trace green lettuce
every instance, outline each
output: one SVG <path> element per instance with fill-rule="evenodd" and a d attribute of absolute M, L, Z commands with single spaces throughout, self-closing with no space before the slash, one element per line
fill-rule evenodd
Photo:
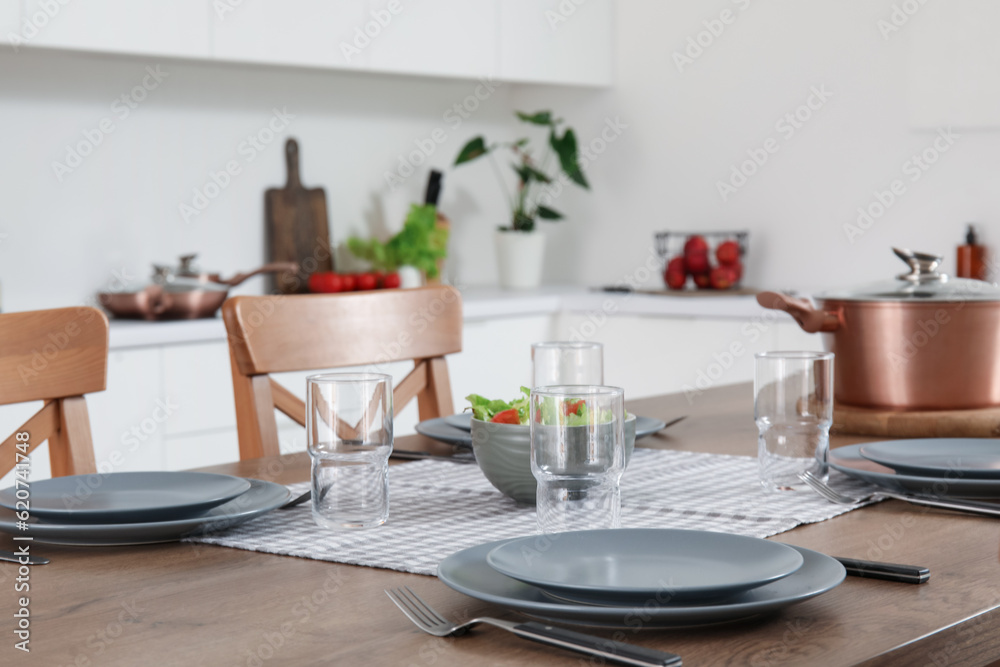
<path fill-rule="evenodd" d="M 470 403 L 470 407 L 474 417 L 482 421 L 491 421 L 497 413 L 516 408 L 521 424 L 529 424 L 529 403 L 530 389 L 522 385 L 521 390 L 523 395 L 508 402 L 498 399 L 489 399 L 477 394 L 470 394 L 466 398 Z"/>

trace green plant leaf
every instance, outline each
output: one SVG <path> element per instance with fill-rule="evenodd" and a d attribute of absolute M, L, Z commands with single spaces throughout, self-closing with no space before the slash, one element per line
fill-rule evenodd
<path fill-rule="evenodd" d="M 523 184 L 526 184 L 533 180 L 543 183 L 551 183 L 551 178 L 542 172 L 526 164 L 522 164 L 513 166 Z"/>
<path fill-rule="evenodd" d="M 489 152 L 489 148 L 486 145 L 483 136 L 477 136 L 469 141 L 461 150 L 454 164 L 456 166 L 477 158 Z"/>
<path fill-rule="evenodd" d="M 550 126 L 554 125 L 551 112 L 549 111 L 540 111 L 533 114 L 529 114 L 518 111 L 516 113 L 519 119 L 526 122 L 538 125 Z"/>
<path fill-rule="evenodd" d="M 570 179 L 585 189 L 589 189 L 589 185 L 578 163 L 578 148 L 575 134 L 572 129 L 567 129 L 560 139 L 553 130 L 550 134 L 549 143 L 558 156 L 561 168 Z"/>
<path fill-rule="evenodd" d="M 537 209 L 538 216 L 543 219 L 556 220 L 563 219 L 564 216 L 559 212 L 547 207 L 539 205 Z"/>

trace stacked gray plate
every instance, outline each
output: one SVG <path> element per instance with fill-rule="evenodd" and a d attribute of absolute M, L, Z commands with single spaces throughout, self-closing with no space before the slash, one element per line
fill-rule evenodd
<path fill-rule="evenodd" d="M 834 559 L 809 550 L 750 537 L 704 531 L 623 529 L 611 531 L 585 531 L 534 536 L 486 544 L 461 551 L 440 562 L 438 576 L 445 584 L 467 595 L 542 618 L 580 624 L 653 628 L 721 622 L 768 612 L 814 597 L 837 586 L 845 577 L 844 567 Z"/>
<path fill-rule="evenodd" d="M 238 524 L 276 508 L 288 500 L 290 493 L 285 486 L 259 480 L 248 480 L 227 475 L 185 472 L 124 472 L 52 478 L 0 490 L 0 505 L 12 511 L 0 513 L 0 532 L 32 537 L 35 541 L 62 544 L 105 546 L 171 541 Z M 22 522 L 25 511 L 29 519 Z"/>

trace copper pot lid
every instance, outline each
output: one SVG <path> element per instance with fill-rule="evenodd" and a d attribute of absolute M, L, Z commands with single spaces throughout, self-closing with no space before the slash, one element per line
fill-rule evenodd
<path fill-rule="evenodd" d="M 894 253 L 909 266 L 910 271 L 891 280 L 880 281 L 856 288 L 829 291 L 818 294 L 816 298 L 826 300 L 878 302 L 937 302 L 975 301 L 988 302 L 1000 301 L 1000 288 L 996 284 L 974 279 L 951 277 L 937 270 L 944 257 L 893 247 Z"/>

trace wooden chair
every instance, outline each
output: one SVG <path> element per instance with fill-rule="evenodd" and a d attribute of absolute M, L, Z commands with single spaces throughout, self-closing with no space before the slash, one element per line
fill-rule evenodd
<path fill-rule="evenodd" d="M 60 309 L 0 314 L 0 405 L 44 400 L 44 406 L 0 445 L 0 476 L 9 472 L 20 459 L 16 453 L 26 453 L 17 434 L 28 432 L 28 453 L 48 439 L 52 477 L 97 472 L 89 418 L 84 394 L 105 390 L 106 384 L 109 342 L 108 320 L 101 311 L 86 306 Z"/>
<path fill-rule="evenodd" d="M 305 403 L 267 375 L 271 373 L 381 364 L 403 360 L 414 360 L 414 368 L 393 390 L 394 415 L 416 396 L 421 421 L 454 413 L 445 355 L 461 351 L 462 323 L 461 295 L 453 287 L 437 286 L 414 289 L 332 295 L 244 296 L 228 299 L 221 308 L 229 339 L 241 460 L 280 454 L 275 409 L 279 410 L 301 425 L 305 426 Z"/>

